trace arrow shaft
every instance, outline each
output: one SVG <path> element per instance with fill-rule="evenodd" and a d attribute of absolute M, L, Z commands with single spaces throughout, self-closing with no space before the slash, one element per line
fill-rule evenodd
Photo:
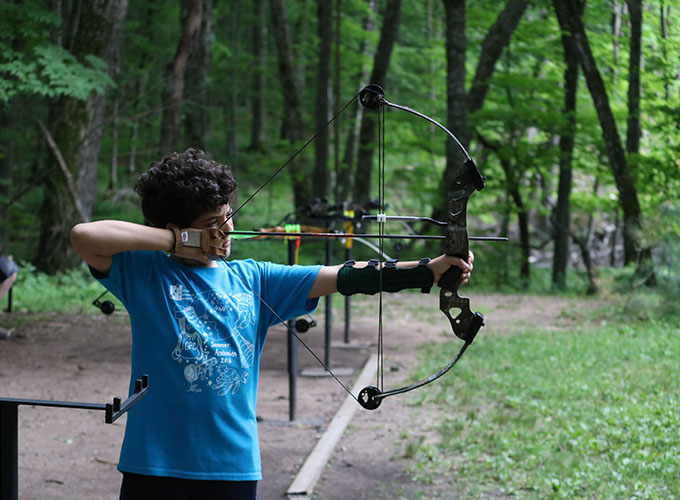
<path fill-rule="evenodd" d="M 386 234 L 382 235 L 378 234 L 319 232 L 284 232 L 262 231 L 248 231 L 235 230 L 226 232 L 228 235 L 259 237 L 309 237 L 333 239 L 350 238 L 381 239 L 379 238 L 390 239 L 409 239 L 432 240 L 441 240 L 446 237 L 439 235 L 428 235 Z M 472 236 L 468 239 L 479 241 L 508 241 L 508 237 L 497 237 L 493 236 L 485 237 L 480 237 Z"/>

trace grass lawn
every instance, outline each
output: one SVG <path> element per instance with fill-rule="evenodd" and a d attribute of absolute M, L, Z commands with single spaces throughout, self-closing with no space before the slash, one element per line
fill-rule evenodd
<path fill-rule="evenodd" d="M 460 364 L 429 391 L 422 391 L 414 396 L 422 412 L 436 407 L 438 415 L 434 420 L 438 438 L 435 443 L 422 442 L 404 433 L 408 451 L 413 457 L 413 472 L 418 479 L 427 481 L 443 475 L 467 490 L 467 498 L 511 497 L 515 498 L 624 499 L 642 498 L 671 499 L 680 497 L 680 326 L 662 321 L 647 321 L 635 323 L 600 322 L 569 331 L 530 330 L 515 336 L 479 336 Z M 444 348 L 440 345 L 428 347 L 422 354 L 420 372 L 414 376 L 427 374 L 444 365 L 460 346 L 454 341 Z"/>

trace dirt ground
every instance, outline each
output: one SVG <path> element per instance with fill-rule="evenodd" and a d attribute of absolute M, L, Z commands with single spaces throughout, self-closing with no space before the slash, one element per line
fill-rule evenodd
<path fill-rule="evenodd" d="M 0 397 L 44 399 L 101 403 L 110 402 L 113 396 L 126 396 L 129 374 L 130 338 L 127 314 L 118 310 L 112 315 L 30 315 L 22 312 L 0 313 L 0 327 L 12 326 L 15 332 L 8 340 L 0 341 Z M 19 495 L 22 500 L 117 500 L 121 477 L 116 468 L 126 417 L 111 425 L 105 424 L 103 411 L 62 409 L 21 406 L 19 410 Z M 437 416 L 418 413 L 400 396 L 386 399 L 376 411 L 358 410 L 315 489 L 315 500 L 368 500 L 410 498 L 458 498 L 456 477 L 444 478 L 432 485 L 415 483 L 406 471 L 409 463 L 404 454 L 402 432 L 432 438 L 429 423 Z M 296 420 L 289 421 L 286 331 L 281 325 L 271 330 L 263 356 L 259 388 L 258 417 L 264 476 L 258 488 L 260 500 L 285 499 L 286 488 L 347 395 L 339 384 L 329 377 L 297 376 Z M 436 307 L 436 297 L 395 294 L 386 299 L 384 328 L 386 369 L 385 387 L 396 386 L 407 376 L 421 342 L 447 340 L 448 323 Z M 560 328 L 569 322 L 561 313 L 575 308 L 572 300 L 549 297 L 474 295 L 474 308 L 484 311 L 487 326 L 479 333 L 518 333 L 529 325 Z M 349 387 L 375 347 L 356 348 L 374 343 L 377 333 L 377 318 L 374 310 L 363 302 L 353 309 L 350 348 L 334 346 L 331 350 L 331 367 L 353 369 L 353 375 L 341 377 Z M 323 358 L 324 319 L 322 303 L 315 317 L 320 325 L 304 334 L 303 339 Z M 334 342 L 341 344 L 345 324 L 342 310 L 334 311 Z M 299 368 L 319 371 L 319 364 L 299 346 Z"/>

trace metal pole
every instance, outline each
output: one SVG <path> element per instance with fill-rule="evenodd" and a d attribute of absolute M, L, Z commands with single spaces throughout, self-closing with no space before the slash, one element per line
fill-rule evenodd
<path fill-rule="evenodd" d="M 345 298 L 345 323 L 344 340 L 345 344 L 350 344 L 350 330 L 351 308 L 351 296 L 347 295 Z M 352 260 L 352 250 L 351 246 L 347 246 L 345 253 L 345 261 L 349 261 Z"/>
<path fill-rule="evenodd" d="M 4 404 L 0 403 L 0 499 L 5 500 L 18 500 L 18 405 L 12 403 Z"/>
<path fill-rule="evenodd" d="M 332 295 L 330 294 L 325 297 L 325 357 L 324 361 L 327 367 L 331 367 L 330 355 L 332 338 Z M 326 239 L 326 265 L 332 265 L 332 239 Z"/>
<path fill-rule="evenodd" d="M 298 368 L 297 343 L 295 337 L 290 331 L 296 328 L 294 320 L 288 320 L 288 340 L 287 344 L 288 358 L 289 393 L 289 420 L 293 422 L 296 418 L 296 380 Z M 292 239 L 288 239 L 288 258 L 290 266 L 295 264 L 296 241 Z"/>

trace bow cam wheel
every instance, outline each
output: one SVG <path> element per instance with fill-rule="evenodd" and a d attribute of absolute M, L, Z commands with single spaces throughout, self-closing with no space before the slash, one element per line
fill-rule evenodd
<path fill-rule="evenodd" d="M 383 393 L 378 387 L 374 386 L 367 386 L 360 391 L 358 398 L 358 400 L 362 407 L 369 410 L 373 410 L 378 408 L 382 402 L 382 398 L 378 397 Z"/>

